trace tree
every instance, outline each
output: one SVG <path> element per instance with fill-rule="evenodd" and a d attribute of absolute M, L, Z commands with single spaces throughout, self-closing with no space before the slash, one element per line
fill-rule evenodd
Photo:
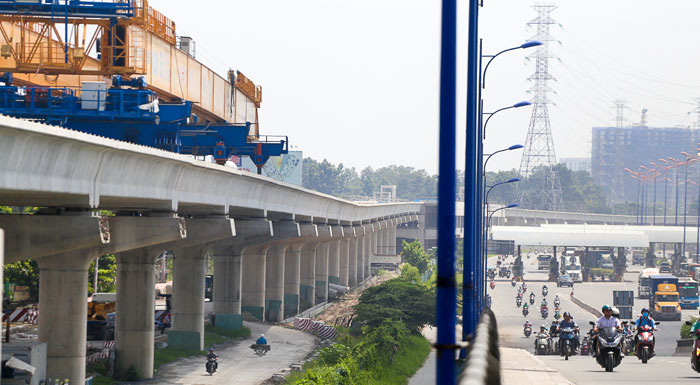
<path fill-rule="evenodd" d="M 110 254 L 99 258 L 98 281 L 98 292 L 107 293 L 116 292 L 116 259 L 114 255 Z M 94 277 L 95 261 L 93 261 L 90 266 L 88 276 L 88 295 L 92 295 L 94 291 L 93 282 Z"/>
<path fill-rule="evenodd" d="M 37 262 L 33 260 L 26 260 L 4 265 L 4 281 L 10 283 L 22 286 L 28 286 L 30 297 L 35 299 L 38 297 L 39 285 L 39 268 Z"/>
<path fill-rule="evenodd" d="M 401 272 L 399 279 L 406 282 L 413 283 L 419 283 L 421 279 L 421 276 L 417 268 L 407 263 L 402 265 L 400 270 Z"/>
<path fill-rule="evenodd" d="M 421 285 L 413 284 L 397 279 L 392 279 L 380 285 L 368 288 L 363 293 L 354 307 L 357 321 L 371 328 L 379 327 L 386 319 L 403 322 L 408 330 L 415 333 L 419 333 L 423 326 L 427 324 L 434 325 L 435 315 L 435 296 L 431 291 Z"/>
<path fill-rule="evenodd" d="M 417 240 L 409 243 L 404 240 L 402 243 L 402 248 L 401 255 L 404 261 L 409 264 L 417 268 L 420 274 L 422 274 L 427 270 L 429 263 L 428 255 L 424 250 L 422 244 Z"/>

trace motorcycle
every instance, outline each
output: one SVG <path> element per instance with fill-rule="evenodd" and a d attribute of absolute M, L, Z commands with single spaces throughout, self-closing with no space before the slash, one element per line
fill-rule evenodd
<path fill-rule="evenodd" d="M 637 327 L 637 343 L 635 349 L 635 353 L 637 357 L 641 360 L 643 364 L 646 364 L 649 359 L 655 355 L 654 351 L 655 343 L 653 332 L 653 330 L 650 326 L 647 325 L 643 326 Z M 657 321 L 657 325 L 659 324 Z"/>
<path fill-rule="evenodd" d="M 543 307 L 542 309 L 541 307 L 541 315 L 543 319 L 546 319 L 548 316 L 548 309 L 547 307 Z"/>
<path fill-rule="evenodd" d="M 543 287 L 542 290 L 542 296 L 546 297 L 548 293 L 548 289 L 545 287 Z"/>
<path fill-rule="evenodd" d="M 535 296 L 533 295 L 535 294 L 531 295 L 529 300 L 530 304 L 530 305 L 534 305 L 535 301 Z"/>
<path fill-rule="evenodd" d="M 621 344 L 623 339 L 623 334 L 617 331 L 615 327 L 601 328 L 595 337 L 597 340 L 597 345 L 596 360 L 599 365 L 604 368 L 606 372 L 612 372 L 614 367 L 616 367 L 620 364 L 623 357 Z M 594 321 L 589 323 L 595 325 Z"/>
<path fill-rule="evenodd" d="M 544 355 L 548 354 L 549 350 L 550 342 L 549 337 L 546 333 L 542 333 L 537 335 L 536 344 L 535 343 L 536 348 L 535 353 L 537 355 Z"/>
<path fill-rule="evenodd" d="M 590 345 L 590 341 L 588 335 L 587 335 L 585 336 L 584 336 L 581 343 L 581 347 L 580 349 L 581 355 L 589 355 L 591 354 Z"/>
<path fill-rule="evenodd" d="M 492 304 L 492 300 L 490 295 L 488 293 L 486 296 L 486 306 L 490 308 Z"/>
<path fill-rule="evenodd" d="M 516 286 L 516 282 L 515 280 L 511 280 L 511 286 L 514 287 Z"/>
<path fill-rule="evenodd" d="M 266 353 L 270 351 L 270 346 L 266 344 L 253 344 L 249 347 L 254 350 L 255 354 L 259 357 L 263 357 Z"/>
<path fill-rule="evenodd" d="M 525 326 L 523 332 L 527 339 L 531 335 L 532 331 L 532 330 L 531 326 Z"/>
<path fill-rule="evenodd" d="M 628 355 L 631 352 L 635 350 L 634 335 L 632 331 L 631 331 L 629 327 L 625 326 L 624 328 L 623 326 L 623 337 L 622 350 L 624 355 Z"/>
<path fill-rule="evenodd" d="M 558 309 L 555 309 L 555 312 L 553 316 L 557 322 L 561 317 L 561 315 Z"/>
<path fill-rule="evenodd" d="M 516 300 L 516 307 L 520 307 L 522 304 L 522 299 L 519 297 L 517 297 Z"/>
<path fill-rule="evenodd" d="M 207 359 L 206 366 L 206 370 L 209 375 L 213 375 L 213 374 L 216 370 L 218 365 L 217 360 L 217 358 L 213 357 Z"/>
<path fill-rule="evenodd" d="M 521 286 L 522 288 L 523 293 L 526 293 L 527 291 L 527 286 L 524 281 Z"/>
<path fill-rule="evenodd" d="M 523 316 L 527 316 L 529 313 L 528 308 L 524 307 L 523 306 L 522 312 Z"/>
<path fill-rule="evenodd" d="M 567 359 L 576 352 L 574 350 L 575 328 L 561 328 L 559 332 L 559 345 L 560 355 L 564 356 L 566 361 Z"/>
<path fill-rule="evenodd" d="M 553 303 L 555 308 L 559 308 L 560 306 L 560 301 L 559 299 L 555 299 L 555 301 Z"/>
<path fill-rule="evenodd" d="M 694 332 L 695 341 L 694 342 L 694 347 L 691 353 L 691 368 L 696 372 L 700 373 L 700 329 L 696 329 Z M 691 322 L 685 321 L 686 325 L 692 326 Z"/>
<path fill-rule="evenodd" d="M 492 290 L 495 289 L 495 282 L 493 281 L 490 282 L 490 287 Z"/>

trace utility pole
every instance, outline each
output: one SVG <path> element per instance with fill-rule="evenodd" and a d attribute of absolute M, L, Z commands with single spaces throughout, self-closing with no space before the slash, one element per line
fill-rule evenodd
<path fill-rule="evenodd" d="M 562 198 L 562 192 L 559 177 L 554 167 L 557 163 L 548 113 L 549 100 L 548 95 L 551 89 L 547 83 L 553 78 L 549 71 L 549 59 L 553 57 L 549 50 L 549 43 L 554 40 L 550 33 L 550 26 L 557 23 L 549 14 L 556 9 L 555 5 L 547 3 L 537 3 L 532 8 L 538 13 L 538 17 L 528 22 L 528 26 L 536 25 L 537 33 L 530 40 L 540 40 L 543 44 L 528 58 L 535 59 L 535 72 L 527 79 L 534 83 L 530 90 L 534 95 L 532 113 L 519 170 L 521 178 L 527 178 L 540 168 L 544 168 L 547 185 L 537 194 L 544 194 L 542 207 L 531 207 L 531 200 L 526 191 L 519 191 L 518 195 L 520 207 L 559 210 Z"/>

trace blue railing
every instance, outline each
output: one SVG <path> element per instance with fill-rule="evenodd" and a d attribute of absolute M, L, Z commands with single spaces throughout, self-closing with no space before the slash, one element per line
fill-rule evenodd
<path fill-rule="evenodd" d="M 11 0 L 0 0 L 0 14 L 11 15 L 62 17 L 105 18 L 116 17 L 124 17 L 129 18 L 134 16 L 135 1 L 129 0 L 82 1 L 74 0 L 38 0 L 34 2 Z"/>

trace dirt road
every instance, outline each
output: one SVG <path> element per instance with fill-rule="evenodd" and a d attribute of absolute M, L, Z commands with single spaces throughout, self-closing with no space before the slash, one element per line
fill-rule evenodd
<path fill-rule="evenodd" d="M 257 385 L 279 371 L 304 358 L 313 351 L 315 344 L 314 337 L 310 334 L 295 330 L 263 324 L 246 322 L 246 326 L 251 329 L 251 338 L 216 352 L 219 356 L 219 364 L 217 372 L 211 377 L 205 372 L 205 357 L 199 357 L 180 360 L 174 363 L 162 366 L 156 376 L 149 384 L 181 384 L 185 385 L 216 384 Z M 271 351 L 263 357 L 257 357 L 249 347 L 263 332 L 271 347 Z"/>

